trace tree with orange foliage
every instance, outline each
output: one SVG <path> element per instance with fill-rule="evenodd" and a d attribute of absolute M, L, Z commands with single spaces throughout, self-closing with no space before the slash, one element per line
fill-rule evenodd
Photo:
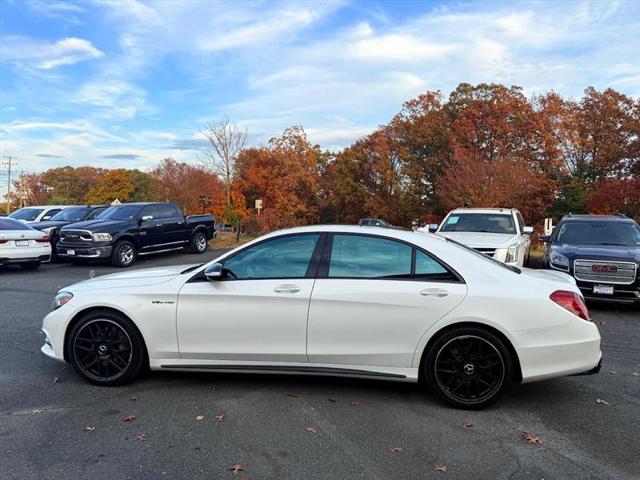
<path fill-rule="evenodd" d="M 109 171 L 104 175 L 100 177 L 96 184 L 89 191 L 86 196 L 86 202 L 92 204 L 107 204 L 117 199 L 123 202 L 129 201 L 135 189 L 133 183 L 129 177 L 128 171 L 124 169 L 115 169 Z"/>
<path fill-rule="evenodd" d="M 165 158 L 150 172 L 153 179 L 153 198 L 157 201 L 171 201 L 177 203 L 183 210 L 187 214 L 201 213 L 201 209 L 197 199 L 202 196 L 212 199 L 212 206 L 207 209 L 219 217 L 223 214 L 226 204 L 224 183 L 216 175 L 207 171 L 202 167 L 176 161 L 172 158 Z"/>

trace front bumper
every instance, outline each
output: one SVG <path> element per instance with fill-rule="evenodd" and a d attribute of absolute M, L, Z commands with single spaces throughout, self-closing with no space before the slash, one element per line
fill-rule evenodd
<path fill-rule="evenodd" d="M 576 282 L 586 300 L 610 302 L 615 303 L 636 304 L 640 304 L 640 283 L 638 280 L 633 284 L 628 285 L 586 282 L 577 280 Z M 594 285 L 603 285 L 613 287 L 613 294 L 598 294 L 594 293 Z"/>
<path fill-rule="evenodd" d="M 110 258 L 112 250 L 112 246 L 81 247 L 67 246 L 58 244 L 56 251 L 58 257 L 67 258 L 99 259 L 103 259 Z"/>

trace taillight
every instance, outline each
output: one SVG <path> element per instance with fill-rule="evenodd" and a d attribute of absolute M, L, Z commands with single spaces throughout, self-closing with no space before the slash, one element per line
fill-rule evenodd
<path fill-rule="evenodd" d="M 590 320 L 590 316 L 587 308 L 581 295 L 570 291 L 559 290 L 554 292 L 550 295 L 550 299 L 575 315 L 585 320 Z"/>
<path fill-rule="evenodd" d="M 2 239 L 0 239 L 0 244 L 4 244 L 8 242 L 8 240 Z"/>
<path fill-rule="evenodd" d="M 45 236 L 35 240 L 37 241 L 35 242 L 44 243 L 48 243 L 49 241 L 49 237 L 47 236 Z"/>

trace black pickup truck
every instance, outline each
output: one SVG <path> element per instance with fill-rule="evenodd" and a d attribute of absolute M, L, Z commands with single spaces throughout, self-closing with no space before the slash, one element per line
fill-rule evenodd
<path fill-rule="evenodd" d="M 208 242 L 215 234 L 215 218 L 210 215 L 184 216 L 174 203 L 128 203 L 109 207 L 94 220 L 75 223 L 64 227 L 60 231 L 60 239 L 55 247 L 59 258 L 73 261 L 82 260 L 109 260 L 113 266 L 127 267 L 133 264 L 137 256 L 164 252 L 186 248 L 195 253 L 202 253 L 208 248 Z"/>

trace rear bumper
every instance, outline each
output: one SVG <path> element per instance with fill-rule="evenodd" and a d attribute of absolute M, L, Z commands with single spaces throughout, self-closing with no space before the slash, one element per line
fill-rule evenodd
<path fill-rule="evenodd" d="M 45 255 L 31 256 L 27 257 L 17 258 L 0 258 L 0 265 L 22 264 L 25 263 L 41 262 L 42 263 L 50 261 L 50 253 Z"/>

